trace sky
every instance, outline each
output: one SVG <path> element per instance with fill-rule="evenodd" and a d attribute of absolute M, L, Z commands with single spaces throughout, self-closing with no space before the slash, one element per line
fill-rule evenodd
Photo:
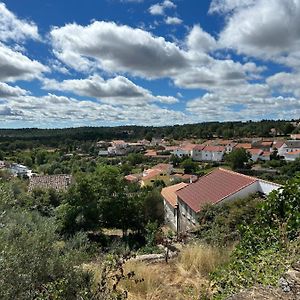
<path fill-rule="evenodd" d="M 10 0 L 0 1 L 0 128 L 22 128 L 26 127 L 55 128 L 86 126 L 149 125 L 156 126 L 217 121 L 239 121 L 270 119 L 291 119 L 300 117 L 300 0 L 84 0 Z"/>

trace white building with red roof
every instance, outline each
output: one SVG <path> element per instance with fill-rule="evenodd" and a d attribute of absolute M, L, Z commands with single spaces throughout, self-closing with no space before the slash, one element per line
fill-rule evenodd
<path fill-rule="evenodd" d="M 177 217 L 178 219 L 177 210 L 177 197 L 176 192 L 181 189 L 189 185 L 186 183 L 181 182 L 181 183 L 176 184 L 162 189 L 161 194 L 163 198 L 164 204 L 164 209 L 165 223 L 169 225 L 173 230 L 177 230 Z"/>
<path fill-rule="evenodd" d="M 253 177 L 248 176 L 225 169 L 219 168 L 202 177 L 197 181 L 179 189 L 175 192 L 177 197 L 177 204 L 176 208 L 174 200 L 169 204 L 177 210 L 172 212 L 176 215 L 176 223 L 173 222 L 172 228 L 175 226 L 178 232 L 183 232 L 192 228 L 198 224 L 198 214 L 204 205 L 209 204 L 213 204 L 213 205 L 236 199 L 241 199 L 258 192 L 267 195 L 272 191 L 280 188 L 280 185 Z M 164 198 L 167 202 L 168 202 L 168 198 Z"/>

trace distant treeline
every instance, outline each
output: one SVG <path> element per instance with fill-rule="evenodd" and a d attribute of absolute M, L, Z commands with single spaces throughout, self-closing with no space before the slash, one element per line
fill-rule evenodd
<path fill-rule="evenodd" d="M 31 146 L 41 145 L 55 147 L 74 142 L 90 142 L 98 140 L 110 140 L 114 139 L 135 140 L 146 138 L 150 140 L 153 137 L 161 138 L 166 137 L 174 139 L 195 138 L 202 139 L 206 139 L 214 137 L 231 138 L 256 137 L 258 136 L 269 137 L 276 134 L 285 135 L 299 131 L 293 124 L 299 122 L 299 120 L 284 121 L 282 120 L 264 120 L 256 122 L 251 121 L 243 122 L 214 122 L 158 127 L 134 126 L 104 127 L 87 127 L 56 129 L 39 129 L 35 128 L 27 129 L 0 129 L 0 143 L 5 147 L 12 143 L 18 143 L 15 148 L 21 148 Z"/>

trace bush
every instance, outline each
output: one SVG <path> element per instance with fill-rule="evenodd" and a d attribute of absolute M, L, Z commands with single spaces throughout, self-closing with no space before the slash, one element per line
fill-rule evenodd
<path fill-rule="evenodd" d="M 238 290 L 251 287 L 257 284 L 268 285 L 275 285 L 283 272 L 291 263 L 300 259 L 300 245 L 299 241 L 300 217 L 300 191 L 299 187 L 300 179 L 295 179 L 290 181 L 282 188 L 276 191 L 273 191 L 261 205 L 254 222 L 250 225 L 240 227 L 241 241 L 234 252 L 231 261 L 227 266 L 216 271 L 212 276 L 215 282 L 216 294 L 216 299 L 222 299 Z"/>

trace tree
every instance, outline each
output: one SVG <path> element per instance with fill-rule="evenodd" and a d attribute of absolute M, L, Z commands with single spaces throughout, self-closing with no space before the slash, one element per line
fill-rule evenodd
<path fill-rule="evenodd" d="M 185 159 L 181 164 L 181 167 L 184 168 L 184 172 L 187 174 L 190 174 L 195 173 L 199 171 L 199 167 L 197 163 L 192 160 L 191 158 L 189 158 Z"/>
<path fill-rule="evenodd" d="M 237 169 L 243 169 L 245 166 L 245 162 L 246 164 L 249 160 L 251 156 L 250 155 L 246 150 L 242 148 L 237 148 L 239 149 L 235 149 L 230 153 L 226 155 L 225 160 L 231 165 L 232 169 L 236 170 Z"/>
<path fill-rule="evenodd" d="M 1 258 L 0 279 L 1 285 L 0 294 L 0 298 L 4 300 L 17 299 L 31 300 L 32 299 L 76 299 L 75 294 L 81 299 L 91 299 L 91 279 L 89 275 L 80 268 L 76 268 L 87 258 L 86 247 L 88 247 L 88 242 L 86 236 L 82 234 L 77 235 L 71 239 L 63 241 L 57 233 L 56 222 L 51 218 L 46 218 L 41 216 L 36 212 L 31 212 L 18 208 L 12 207 L 13 201 L 13 195 L 8 187 L 0 184 L 0 211 L 5 212 L 0 214 L 0 248 Z"/>

